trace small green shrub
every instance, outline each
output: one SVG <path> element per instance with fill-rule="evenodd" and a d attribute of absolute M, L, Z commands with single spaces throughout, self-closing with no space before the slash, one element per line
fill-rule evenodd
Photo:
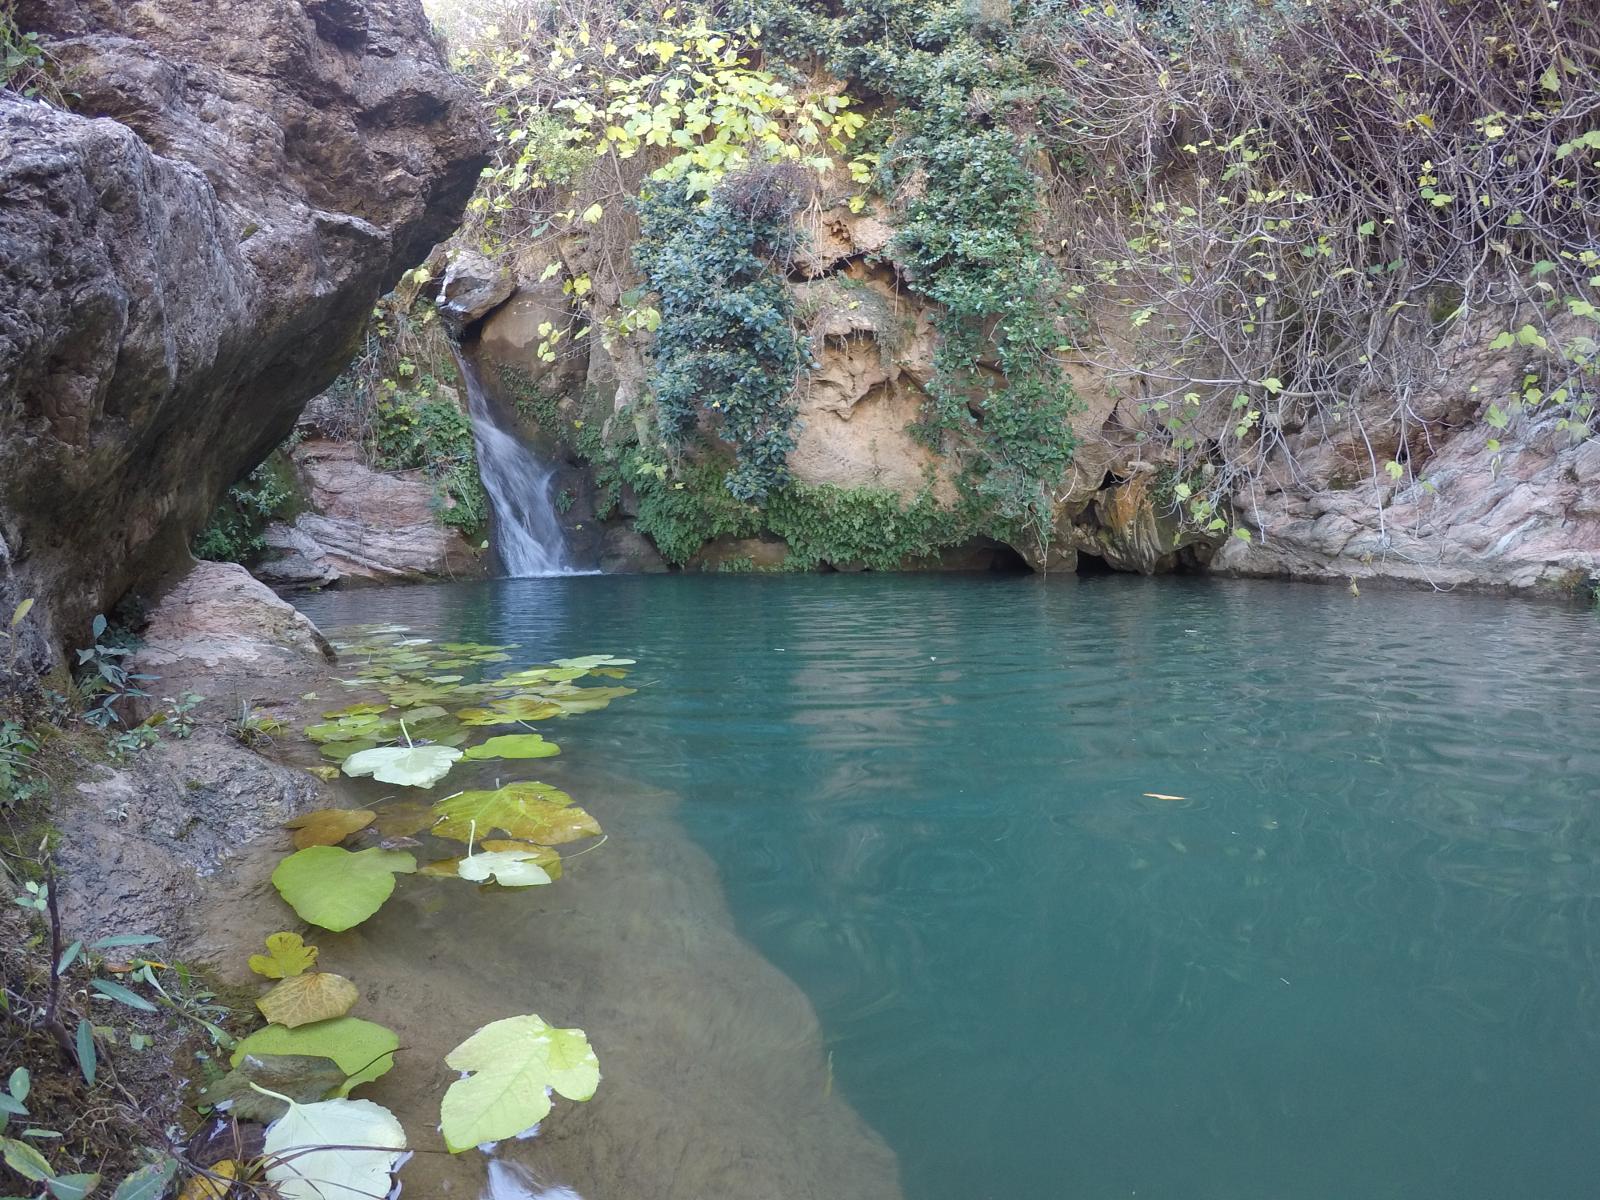
<path fill-rule="evenodd" d="M 766 514 L 768 527 L 791 546 L 785 569 L 806 571 L 824 564 L 859 564 L 870 570 L 887 571 L 902 569 L 915 560 L 933 558 L 941 549 L 969 538 L 975 530 L 972 514 L 940 505 L 929 487 L 907 502 L 894 492 L 879 488 L 842 488 L 837 486 L 794 483 L 770 498 Z"/>
<path fill-rule="evenodd" d="M 18 721 L 0 721 L 0 812 L 9 805 L 29 799 L 44 789 L 43 777 L 31 761 L 40 747 Z"/>
<path fill-rule="evenodd" d="M 266 549 L 263 533 L 267 525 L 275 521 L 292 519 L 300 504 L 292 462 L 280 451 L 276 451 L 243 480 L 230 488 L 205 527 L 191 545 L 195 556 L 204 560 L 249 563 Z"/>
<path fill-rule="evenodd" d="M 471 420 L 452 399 L 432 396 L 432 380 L 426 380 L 419 391 L 396 391 L 376 405 L 370 429 L 370 450 L 375 466 L 391 471 L 422 470 L 435 485 L 435 510 L 443 524 L 471 533 L 481 530 L 488 522 L 488 502 L 479 474 Z"/>
<path fill-rule="evenodd" d="M 20 29 L 15 20 L 15 0 L 0 0 L 0 90 L 9 90 L 28 98 L 40 98 L 63 108 L 65 99 L 52 78 L 54 64 L 37 33 Z"/>

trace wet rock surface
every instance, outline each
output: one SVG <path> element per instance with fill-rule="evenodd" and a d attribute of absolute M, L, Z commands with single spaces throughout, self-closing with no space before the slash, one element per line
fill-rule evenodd
<path fill-rule="evenodd" d="M 206 699 L 193 711 L 199 725 L 185 738 L 169 726 L 154 746 L 115 763 L 94 765 L 54 804 L 67 925 L 88 935 L 145 931 L 182 942 L 196 931 L 193 913 L 202 878 L 218 874 L 239 850 L 297 813 L 317 806 L 319 783 L 304 771 L 276 762 L 258 751 L 271 748 L 270 718 L 287 721 L 301 703 L 297 698 L 327 683 L 334 655 L 315 625 L 235 564 L 201 562 L 166 592 L 151 611 L 143 645 L 130 661 L 132 670 L 155 677 L 149 709 L 164 697 L 194 693 Z M 259 730 L 254 749 L 227 733 L 248 719 Z"/>

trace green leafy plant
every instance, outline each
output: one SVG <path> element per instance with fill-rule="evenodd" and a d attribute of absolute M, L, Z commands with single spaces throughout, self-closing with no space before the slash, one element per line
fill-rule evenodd
<path fill-rule="evenodd" d="M 10 90 L 30 99 L 41 99 L 60 107 L 65 107 L 67 99 L 56 82 L 56 65 L 37 32 L 21 30 L 16 21 L 16 0 L 0 0 L 0 89 Z"/>
<path fill-rule="evenodd" d="M 792 431 L 796 413 L 791 394 L 800 366 L 809 359 L 805 341 L 793 325 L 790 294 L 781 274 L 795 242 L 790 220 L 803 199 L 804 177 L 780 167 L 753 170 L 725 180 L 702 205 L 686 183 L 659 183 L 639 202 L 640 234 L 633 253 L 661 312 L 655 339 L 653 387 L 660 434 L 669 445 L 681 446 L 703 417 L 711 421 L 719 437 L 736 448 L 736 464 L 724 480 L 728 493 L 740 501 L 758 501 L 788 480 L 787 458 L 795 443 Z"/>
<path fill-rule="evenodd" d="M 21 601 L 13 611 L 7 623 L 0 627 L 0 638 L 5 644 L 5 671 L 8 679 L 14 679 L 18 676 L 17 655 L 18 630 L 34 608 L 34 599 L 28 598 Z"/>
<path fill-rule="evenodd" d="M 471 422 L 454 400 L 429 396 L 433 381 L 424 378 L 420 391 L 398 390 L 376 406 L 369 440 L 375 465 L 391 471 L 422 470 L 436 485 L 435 508 L 442 523 L 470 533 L 483 529 L 488 522 L 488 500 L 481 483 Z"/>
<path fill-rule="evenodd" d="M 77 651 L 80 687 L 91 703 L 83 717 L 91 724 L 107 730 L 127 723 L 117 707 L 131 700 L 150 697 L 144 685 L 155 681 L 156 676 L 130 671 L 125 660 L 133 653 L 133 647 L 112 645 L 107 638 L 108 622 L 105 616 L 97 614 L 92 624 L 93 645 Z M 153 739 L 155 730 L 146 728 L 128 748 L 135 749 Z"/>
<path fill-rule="evenodd" d="M 32 760 L 39 750 L 38 742 L 16 721 L 0 721 L 0 807 L 24 801 L 41 793 L 45 787 L 44 775 Z"/>
<path fill-rule="evenodd" d="M 394 891 L 396 874 L 416 871 L 416 861 L 409 853 L 372 848 L 354 853 L 335 846 L 315 846 L 299 851 L 283 860 L 271 876 L 277 890 L 303 920 L 333 931 L 342 931 L 362 922 L 378 910 Z"/>
<path fill-rule="evenodd" d="M 198 558 L 214 561 L 249 563 L 265 552 L 264 530 L 270 523 L 292 519 L 300 506 L 293 465 L 280 449 L 254 469 L 245 479 L 230 488 L 203 530 L 195 538 L 192 549 Z"/>

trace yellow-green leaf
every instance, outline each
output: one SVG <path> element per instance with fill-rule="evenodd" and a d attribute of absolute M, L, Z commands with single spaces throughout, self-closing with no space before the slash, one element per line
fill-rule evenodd
<path fill-rule="evenodd" d="M 318 952 L 317 947 L 305 944 L 300 934 L 289 932 L 280 932 L 268 936 L 265 940 L 268 951 L 267 955 L 251 955 L 248 964 L 252 972 L 271 979 L 283 979 L 295 977 L 311 969 L 317 959 Z"/>
<path fill-rule="evenodd" d="M 268 1021 L 291 1029 L 316 1022 L 344 1016 L 357 1002 L 359 994 L 354 984 L 342 976 L 327 972 L 309 972 L 282 981 L 257 1002 L 257 1006 Z"/>

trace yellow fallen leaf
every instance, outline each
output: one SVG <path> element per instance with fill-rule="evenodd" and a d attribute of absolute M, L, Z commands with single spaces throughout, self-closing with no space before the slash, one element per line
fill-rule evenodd
<path fill-rule="evenodd" d="M 268 936 L 265 940 L 269 953 L 265 955 L 252 955 L 249 959 L 249 967 L 255 973 L 274 979 L 284 979 L 300 975 L 311 969 L 317 958 L 317 947 L 304 944 L 301 935 L 289 932 L 280 932 Z"/>
<path fill-rule="evenodd" d="M 199 1175 L 188 1182 L 179 1195 L 178 1200 L 226 1200 L 232 1186 L 224 1181 L 241 1179 L 240 1164 L 235 1160 L 225 1160 L 206 1168 L 214 1178 Z"/>
<path fill-rule="evenodd" d="M 357 989 L 347 978 L 329 972 L 313 972 L 286 979 L 277 985 L 256 1003 L 269 1022 L 291 1028 L 344 1016 L 360 998 Z"/>
<path fill-rule="evenodd" d="M 296 849 L 306 849 L 313 846 L 336 846 L 351 834 L 364 828 L 374 821 L 376 814 L 368 809 L 323 809 L 297 817 L 286 823 L 284 827 L 294 831 L 293 841 Z"/>
<path fill-rule="evenodd" d="M 1142 795 L 1148 798 L 1152 798 L 1165 801 L 1182 801 L 1188 799 L 1184 796 L 1156 793 L 1143 793 Z"/>

